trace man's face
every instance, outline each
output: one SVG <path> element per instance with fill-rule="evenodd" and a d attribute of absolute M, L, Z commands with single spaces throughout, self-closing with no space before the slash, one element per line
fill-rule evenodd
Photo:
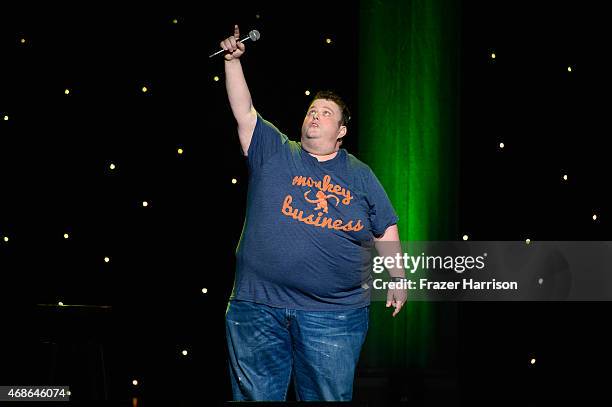
<path fill-rule="evenodd" d="M 342 115 L 339 107 L 335 102 L 324 99 L 316 99 L 311 104 L 304 119 L 302 127 L 302 143 L 314 143 L 333 146 L 339 138 L 343 137 L 346 133 L 346 127 L 340 125 Z"/>

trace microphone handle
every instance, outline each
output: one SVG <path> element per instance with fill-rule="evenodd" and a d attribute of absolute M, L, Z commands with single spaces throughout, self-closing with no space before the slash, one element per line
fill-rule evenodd
<path fill-rule="evenodd" d="M 211 58 L 215 56 L 224 52 L 226 51 L 224 49 L 220 49 L 220 50 L 216 52 L 209 56 L 209 58 Z M 248 35 L 244 38 L 239 40 L 241 43 L 249 39 L 250 37 Z"/>

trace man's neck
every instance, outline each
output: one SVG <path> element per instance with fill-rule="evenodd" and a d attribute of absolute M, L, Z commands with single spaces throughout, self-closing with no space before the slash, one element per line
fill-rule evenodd
<path fill-rule="evenodd" d="M 333 159 L 338 153 L 338 151 L 332 152 L 334 153 L 323 155 L 319 155 L 308 152 L 308 154 L 309 154 L 314 157 L 320 162 L 327 161 Z"/>
<path fill-rule="evenodd" d="M 336 146 L 334 151 L 330 153 L 326 153 L 312 152 L 307 148 L 304 148 L 303 144 L 302 143 L 302 148 L 310 155 L 314 157 L 320 162 L 327 161 L 333 159 L 337 155 L 339 150 L 339 146 Z"/>

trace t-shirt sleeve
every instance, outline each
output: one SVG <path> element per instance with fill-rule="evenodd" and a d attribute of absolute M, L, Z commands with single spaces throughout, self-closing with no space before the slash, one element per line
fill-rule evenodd
<path fill-rule="evenodd" d="M 273 125 L 257 114 L 257 120 L 256 124 L 247 153 L 247 162 L 249 170 L 252 173 L 257 171 L 265 164 L 268 159 L 277 153 L 288 140 L 287 136 L 283 134 Z"/>
<path fill-rule="evenodd" d="M 369 174 L 367 188 L 367 198 L 369 206 L 369 215 L 372 232 L 376 238 L 383 235 L 387 228 L 397 223 L 399 218 L 393 207 L 389 198 L 382 185 L 373 172 L 369 169 Z"/>

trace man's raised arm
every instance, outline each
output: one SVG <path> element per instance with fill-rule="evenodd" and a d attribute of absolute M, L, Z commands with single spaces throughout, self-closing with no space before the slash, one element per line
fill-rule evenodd
<path fill-rule="evenodd" d="M 245 51 L 245 45 L 239 41 L 239 28 L 236 24 L 234 30 L 234 35 L 227 38 L 220 43 L 221 48 L 226 50 L 224 56 L 226 89 L 232 111 L 237 123 L 240 142 L 244 155 L 247 155 L 249 147 L 257 119 L 257 114 L 253 106 L 251 97 L 239 58 Z"/>

